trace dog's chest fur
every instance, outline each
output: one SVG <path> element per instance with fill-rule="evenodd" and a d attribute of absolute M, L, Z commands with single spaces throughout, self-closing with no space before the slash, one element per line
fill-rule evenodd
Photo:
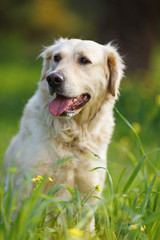
<path fill-rule="evenodd" d="M 101 111 L 105 111 L 109 112 L 108 117 L 104 116 L 99 112 L 95 119 L 86 124 L 79 125 L 74 119 L 67 119 L 55 118 L 48 114 L 48 108 L 36 99 L 40 99 L 37 95 L 40 91 L 39 89 L 29 101 L 25 108 L 23 118 L 22 117 L 20 132 L 18 136 L 19 145 L 21 152 L 16 160 L 16 163 L 22 174 L 24 169 L 28 169 L 33 171 L 34 175 L 42 175 L 47 174 L 54 179 L 55 184 L 63 183 L 72 187 L 76 184 L 82 192 L 87 191 L 96 184 L 103 185 L 105 172 L 104 170 L 97 170 L 94 172 L 89 171 L 97 167 L 106 167 L 106 158 L 107 146 L 110 140 L 114 126 L 113 117 L 111 113 L 112 109 L 107 102 Z M 55 164 L 63 158 L 66 159 L 62 164 Z M 24 177 L 20 173 L 19 178 Z M 21 163 L 23 158 L 23 166 Z M 96 122 L 95 126 L 94 120 Z"/>

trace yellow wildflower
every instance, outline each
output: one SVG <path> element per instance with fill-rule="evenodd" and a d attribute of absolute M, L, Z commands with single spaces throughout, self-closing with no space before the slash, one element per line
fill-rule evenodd
<path fill-rule="evenodd" d="M 53 179 L 50 177 L 48 177 L 48 180 L 51 182 L 53 182 Z"/>
<path fill-rule="evenodd" d="M 99 184 L 98 185 L 94 185 L 94 190 L 98 192 L 98 191 L 102 191 L 104 189 L 102 188 L 101 188 Z"/>
<path fill-rule="evenodd" d="M 143 226 L 141 226 L 140 230 L 143 231 L 145 231 L 146 227 L 145 225 Z"/>
<path fill-rule="evenodd" d="M 40 181 L 44 178 L 42 176 L 38 175 L 37 176 L 37 181 Z"/>
<path fill-rule="evenodd" d="M 131 124 L 133 125 L 132 126 L 137 133 L 139 133 L 141 131 L 141 127 L 139 123 L 135 122 Z"/>
<path fill-rule="evenodd" d="M 32 178 L 32 182 L 40 182 L 43 178 L 43 177 L 39 175 L 38 174 L 36 178 Z"/>
<path fill-rule="evenodd" d="M 33 190 L 34 191 L 39 187 L 43 179 L 43 177 L 39 175 L 36 175 L 38 176 L 34 178 L 34 176 L 31 180 L 33 183 L 34 181 L 34 186 L 35 186 Z"/>
<path fill-rule="evenodd" d="M 133 224 L 135 225 L 132 225 L 128 228 L 131 230 L 136 230 L 138 228 L 137 224 Z"/>
<path fill-rule="evenodd" d="M 30 181 L 35 182 L 37 181 L 36 178 L 31 178 L 33 179 Z"/>
<path fill-rule="evenodd" d="M 78 237 L 76 238 L 81 237 L 84 235 L 84 232 L 81 230 L 75 228 L 72 228 L 68 229 L 68 234 L 72 237 Z"/>
<path fill-rule="evenodd" d="M 155 101 L 156 99 L 156 104 L 159 105 L 160 105 L 160 94 L 158 96 L 157 94 Z"/>

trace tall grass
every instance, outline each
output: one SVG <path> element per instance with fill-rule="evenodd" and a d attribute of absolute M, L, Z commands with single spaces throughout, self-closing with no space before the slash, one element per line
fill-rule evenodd
<path fill-rule="evenodd" d="M 45 194 L 43 190 L 45 182 L 48 180 L 46 175 L 40 182 L 34 189 L 30 173 L 26 172 L 24 181 L 20 189 L 13 196 L 13 187 L 14 177 L 16 169 L 13 167 L 8 170 L 8 174 L 10 174 L 10 181 L 8 190 L 5 197 L 4 190 L 4 185 L 5 179 L 1 175 L 0 190 L 0 240 L 18 240 L 65 239 L 105 239 L 109 240 L 116 239 L 127 239 L 135 240 L 140 239 L 157 240 L 160 236 L 160 191 L 159 170 L 152 162 L 153 153 L 159 153 L 160 149 L 156 149 L 151 152 L 145 152 L 139 136 L 130 123 L 116 110 L 116 111 L 128 130 L 133 133 L 133 137 L 137 143 L 137 148 L 140 153 L 139 159 L 134 156 L 135 161 L 131 171 L 125 167 L 116 175 L 117 181 L 116 183 L 111 179 L 116 177 L 112 176 L 107 169 L 103 169 L 106 173 L 106 181 L 104 190 L 101 199 L 98 199 L 98 207 L 91 206 L 86 202 L 93 197 L 95 192 L 99 189 L 95 187 L 85 195 L 81 194 L 78 190 L 77 185 L 73 190 L 68 186 L 60 185 L 54 186 Z M 70 192 L 71 200 L 67 200 L 59 201 L 54 198 L 55 193 L 64 187 Z M 92 231 L 87 224 L 93 215 L 95 219 L 95 231 Z M 63 164 L 66 159 L 61 159 L 58 164 Z M 25 189 L 25 195 L 23 195 L 21 189 Z M 92 169 L 93 172 L 98 169 Z M 29 194 L 26 196 L 26 191 Z M 50 216 L 48 219 L 45 217 Z M 148 172 L 148 166 L 150 171 Z"/>

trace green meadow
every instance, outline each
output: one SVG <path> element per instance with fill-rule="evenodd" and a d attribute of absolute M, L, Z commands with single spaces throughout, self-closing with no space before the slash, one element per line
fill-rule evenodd
<path fill-rule="evenodd" d="M 54 239 L 58 240 L 83 239 L 100 240 L 98 239 L 111 240 L 156 240 L 160 239 L 160 47 L 156 46 L 152 55 L 149 71 L 143 70 L 138 70 L 133 74 L 126 75 L 122 82 L 120 92 L 121 93 L 115 109 L 115 117 L 116 127 L 109 147 L 108 156 L 108 170 L 104 169 L 106 176 L 105 186 L 103 190 L 101 199 L 98 199 L 98 205 L 97 209 L 93 206 L 89 206 L 87 202 L 89 198 L 94 197 L 95 191 L 101 190 L 98 186 L 94 186 L 88 194 L 82 195 L 78 190 L 76 186 L 73 190 L 66 186 L 72 197 L 72 201 L 56 201 L 53 195 L 63 187 L 62 185 L 55 186 L 47 193 L 43 193 L 43 187 L 46 181 L 53 181 L 45 176 L 41 179 L 33 182 L 30 173 L 26 172 L 25 179 L 22 187 L 27 188 L 29 193 L 27 197 L 22 195 L 18 197 L 18 191 L 13 197 L 12 192 L 15 171 L 18 169 L 12 168 L 8 170 L 10 177 L 10 185 L 5 197 L 4 190 L 5 175 L 1 170 L 0 193 L 0 240 L 43 240 Z M 36 57 L 40 54 L 39 47 L 28 45 L 20 39 L 15 39 L 10 36 L 7 39 L 2 36 L 1 41 L 2 51 L 0 59 L 0 161 L 0 165 L 2 169 L 4 153 L 12 137 L 17 133 L 24 105 L 33 94 L 37 87 L 37 83 L 40 77 L 42 61 Z M 95 218 L 95 231 L 90 230 L 87 226 L 87 223 L 93 214 Z M 14 213 L 17 207 L 18 198 L 22 198 L 18 212 Z M 54 215 L 46 221 L 46 216 L 49 214 L 48 209 Z M 62 161 L 63 162 L 71 160 L 67 158 Z M 32 190 L 35 185 L 36 183 L 36 188 Z M 66 213 L 62 215 L 62 211 Z"/>

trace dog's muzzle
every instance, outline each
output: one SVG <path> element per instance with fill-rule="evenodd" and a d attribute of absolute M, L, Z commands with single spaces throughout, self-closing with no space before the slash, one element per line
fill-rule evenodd
<path fill-rule="evenodd" d="M 89 93 L 83 93 L 77 96 L 72 97 L 70 96 L 66 96 L 64 93 L 64 87 L 65 77 L 63 73 L 59 72 L 52 72 L 46 77 L 46 81 L 48 82 L 50 94 L 53 95 L 55 92 L 56 96 L 49 104 L 49 109 L 51 114 L 55 116 L 72 116 L 79 112 L 84 105 L 90 100 L 91 96 Z"/>

